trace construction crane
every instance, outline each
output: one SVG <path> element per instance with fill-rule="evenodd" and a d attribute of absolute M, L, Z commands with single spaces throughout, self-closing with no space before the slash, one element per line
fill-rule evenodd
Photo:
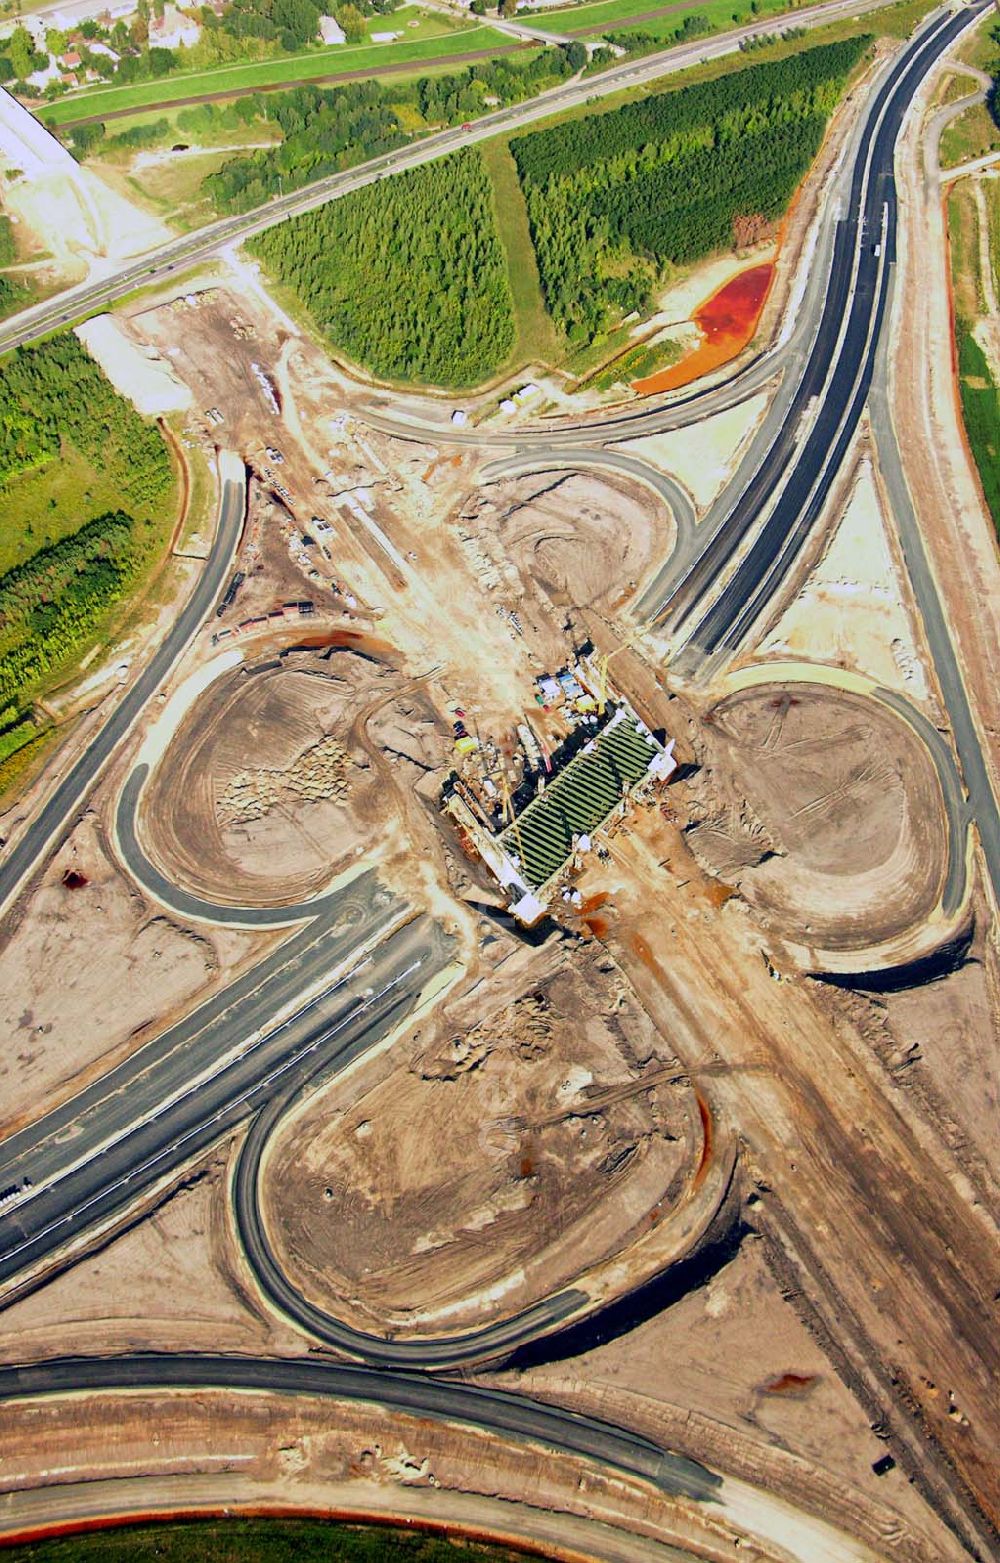
<path fill-rule="evenodd" d="M 636 641 L 650 626 L 652 619 L 648 619 L 637 626 L 626 639 L 610 653 L 604 653 L 598 660 L 598 690 L 597 695 L 599 716 L 604 716 L 607 700 L 607 675 L 610 662 L 621 653 L 631 648 Z"/>
<path fill-rule="evenodd" d="M 505 814 L 513 828 L 515 839 L 517 843 L 518 855 L 520 866 L 523 872 L 525 865 L 524 853 L 519 825 L 513 805 L 510 791 L 509 782 L 505 768 L 501 766 L 500 772 L 502 796 Z"/>

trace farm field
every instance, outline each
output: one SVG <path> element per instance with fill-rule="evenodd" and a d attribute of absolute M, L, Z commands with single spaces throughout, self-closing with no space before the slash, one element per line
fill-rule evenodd
<path fill-rule="evenodd" d="M 493 28 L 475 21 L 456 30 L 443 24 L 438 32 L 412 39 L 405 37 L 392 43 L 347 45 L 318 48 L 295 55 L 224 66 L 131 85 L 91 89 L 60 99 L 44 108 L 43 119 L 55 125 L 70 124 L 82 118 L 163 105 L 201 95 L 248 91 L 279 84 L 293 84 L 341 72 L 376 73 L 381 69 L 466 54 L 497 42 L 498 53 L 503 48 Z"/>

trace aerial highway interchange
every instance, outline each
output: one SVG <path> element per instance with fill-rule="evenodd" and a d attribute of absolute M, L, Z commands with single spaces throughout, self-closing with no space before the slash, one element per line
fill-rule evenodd
<path fill-rule="evenodd" d="M 268 1310 L 307 1342 L 300 1355 L 138 1349 L 3 1363 L 0 1396 L 11 1405 L 88 1393 L 241 1390 L 360 1403 L 570 1456 L 710 1510 L 729 1477 L 633 1427 L 493 1381 L 463 1382 L 453 1374 L 540 1360 L 579 1329 L 600 1344 L 604 1320 L 668 1269 L 665 1253 L 694 1265 L 736 1218 L 739 1125 L 731 1110 L 741 1070 L 769 1067 L 704 1055 L 677 1072 L 686 1089 L 716 1069 L 728 1084 L 693 1114 L 697 1169 L 686 1170 L 677 1250 L 652 1217 L 635 1271 L 594 1269 L 479 1319 L 455 1305 L 456 1325 L 379 1324 L 377 1309 L 317 1297 L 315 1277 L 287 1269 L 287 1238 L 275 1239 L 266 1182 L 290 1126 L 426 1026 L 455 981 L 475 924 L 483 944 L 509 939 L 511 964 L 603 935 L 567 893 L 546 908 L 551 920 L 525 932 L 523 907 L 477 878 L 444 913 L 442 893 L 421 906 L 421 880 L 394 873 L 396 832 L 411 831 L 415 857 L 433 863 L 418 775 L 396 786 L 412 794 L 374 828 L 387 854 L 372 866 L 361 849 L 322 885 L 266 900 L 212 890 L 171 861 L 154 817 L 165 793 L 194 789 L 195 763 L 155 785 L 193 730 L 201 704 L 270 688 L 289 658 L 318 645 L 301 629 L 219 643 L 223 593 L 254 531 L 262 461 L 225 428 L 217 432 L 218 511 L 210 550 L 176 616 L 86 743 L 64 761 L 14 830 L 0 860 L 0 904 L 15 921 L 44 870 L 103 788 L 114 854 L 129 882 L 162 916 L 263 941 L 236 974 L 117 1062 L 25 1120 L 0 1142 L 0 1299 L 25 1310 L 61 1275 L 141 1218 L 218 1148 L 234 1147 L 225 1184 L 240 1261 Z M 528 474 L 593 474 L 633 484 L 671 517 L 670 550 L 650 560 L 622 631 L 605 608 L 580 621 L 598 646 L 574 664 L 585 709 L 604 710 L 620 680 L 622 721 L 667 753 L 673 697 L 720 689 L 719 712 L 754 689 L 753 674 L 738 682 L 763 624 L 820 553 L 834 520 L 829 505 L 868 419 L 891 488 L 906 464 L 884 412 L 901 226 L 896 169 L 911 108 L 925 81 L 989 9 L 982 3 L 934 11 L 867 81 L 818 208 L 798 302 L 761 350 L 689 389 L 633 406 L 503 424 L 449 422 L 444 404 L 362 387 L 349 414 L 385 460 L 428 447 L 476 472 L 479 485 L 518 483 Z M 875 708 L 925 760 L 945 824 L 940 880 L 917 918 L 872 938 L 811 927 L 786 941 L 806 972 L 892 984 L 970 938 L 975 852 L 982 853 L 984 897 L 1000 895 L 1000 819 L 992 765 L 941 591 L 912 513 L 897 515 L 901 546 L 955 751 L 924 711 L 874 678 L 826 674 L 858 711 Z M 0 328 L 3 352 L 232 250 L 252 234 L 386 176 L 733 47 L 725 37 L 636 61 L 428 139 L 182 238 L 14 317 Z M 873 1326 L 844 1305 L 843 1372 L 868 1412 L 885 1411 L 887 1445 L 951 1541 L 971 1556 L 988 1556 L 997 1515 L 974 1435 L 946 1450 L 912 1391 L 917 1369 L 857 1365 Z M 707 504 L 650 454 L 650 442 L 733 412 L 764 395 L 769 401 Z M 326 642 L 337 651 L 398 671 L 384 651 L 389 612 Z M 980 1350 L 981 1276 L 947 1275 L 970 1357 Z M 415 620 L 440 589 L 421 545 L 405 552 L 403 590 Z M 638 883 L 656 854 L 638 828 L 633 842 L 610 835 L 602 862 Z M 507 797 L 502 835 L 532 903 L 543 876 L 529 874 L 522 832 L 534 827 Z M 371 734 L 386 701 L 367 690 L 349 731 L 378 773 Z M 987 1447 L 991 1418 L 971 1377 L 951 1398 Z M 789 675 L 772 704 L 783 720 L 809 667 Z M 657 800 L 655 761 L 622 795 Z M 872 1248 L 898 1253 L 904 1240 L 889 1214 Z M 831 1282 L 828 1316 L 817 1302 L 817 1333 L 829 1332 L 841 1302 Z M 457 698 L 447 708 L 461 737 L 473 721 Z M 780 989 L 786 975 L 760 945 L 768 982 Z M 793 1250 L 801 1237 L 788 1213 L 774 1220 Z M 564 778 L 585 776 L 586 746 L 569 760 Z M 807 25 L 864 6 L 819 6 Z M 557 796 L 553 779 L 532 803 L 536 817 Z M 462 831 L 489 867 L 491 841 Z M 196 656 L 206 675 L 182 682 Z M 632 939 L 648 974 L 658 963 Z M 646 676 L 657 653 L 666 676 Z M 290 413 L 282 447 L 297 438 Z"/>

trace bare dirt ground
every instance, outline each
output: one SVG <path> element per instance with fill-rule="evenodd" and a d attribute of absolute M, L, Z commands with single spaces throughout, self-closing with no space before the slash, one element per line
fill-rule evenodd
<path fill-rule="evenodd" d="M 191 1007 L 211 987 L 229 979 L 236 966 L 264 947 L 260 939 L 222 929 L 191 931 L 148 904 L 112 863 L 98 816 L 89 812 L 50 863 L 0 954 L 0 1022 L 8 1042 L 0 1055 L 0 1132 L 8 1134 L 83 1087 Z"/>
<path fill-rule="evenodd" d="M 547 1556 L 567 1558 L 606 1556 L 618 1563 L 667 1563 L 692 1555 L 733 1563 L 746 1556 L 747 1529 L 754 1535 L 753 1555 L 765 1563 L 786 1563 L 787 1544 L 820 1563 L 875 1563 L 876 1554 L 831 1525 L 776 1499 L 760 1498 L 746 1523 L 750 1489 L 739 1481 L 725 1481 L 709 1504 L 673 1498 L 648 1483 L 525 1443 L 521 1445 L 452 1425 L 314 1397 L 179 1391 L 165 1398 L 142 1394 L 20 1404 L 6 1417 L 5 1468 L 11 1474 L 2 1522 L 5 1531 L 37 1522 L 39 1497 L 51 1517 L 194 1507 L 290 1506 L 321 1513 L 395 1514 L 493 1535 L 537 1538 Z"/>
<path fill-rule="evenodd" d="M 939 1125 L 957 1159 L 984 1193 L 984 1202 L 1000 1207 L 1000 1065 L 995 1041 L 1000 1034 L 1000 958 L 985 896 L 981 894 L 975 900 L 975 934 L 963 964 L 956 970 L 920 987 L 887 993 L 867 1002 L 881 1023 L 872 1028 L 873 1043 L 905 1089 L 910 1091 L 929 1120 Z"/>
<path fill-rule="evenodd" d="M 922 661 L 922 649 L 901 567 L 894 556 L 869 455 L 864 455 L 854 476 L 846 505 L 821 559 L 816 563 L 798 596 L 790 603 L 756 652 L 754 658 L 805 659 L 864 672 L 885 687 L 895 688 L 921 704 L 928 701 L 928 684 Z"/>
<path fill-rule="evenodd" d="M 706 510 L 732 475 L 742 454 L 765 414 L 770 394 L 760 394 L 735 407 L 678 430 L 624 442 L 619 448 L 626 453 L 643 458 L 659 469 L 675 476 L 687 487 L 701 512 Z"/>
<path fill-rule="evenodd" d="M 954 369 L 954 346 L 950 309 L 950 281 L 942 197 L 935 166 L 937 147 L 923 144 L 926 112 L 937 78 L 931 72 L 910 116 L 898 155 L 901 217 L 900 264 L 892 321 L 893 419 L 898 440 L 906 455 L 906 475 L 970 695 L 973 714 L 984 736 L 983 753 L 996 790 L 1000 782 L 1000 683 L 995 676 L 1000 654 L 1000 576 L 995 535 L 961 425 Z"/>
<path fill-rule="evenodd" d="M 501 480 L 476 490 L 463 504 L 453 524 L 470 567 L 489 592 L 505 582 L 542 610 L 528 617 L 536 649 L 558 658 L 565 653 L 565 635 L 547 641 L 538 617 L 550 621 L 544 628 L 564 630 L 567 610 L 618 608 L 632 595 L 650 567 L 671 552 L 676 537 L 673 522 L 655 495 L 628 480 L 597 473 L 551 472 Z"/>
<path fill-rule="evenodd" d="M 781 1291 L 767 1265 L 761 1242 L 745 1236 L 737 1255 L 659 1314 L 591 1350 L 524 1371 L 511 1370 L 491 1376 L 488 1381 L 605 1416 L 619 1417 L 669 1446 L 678 1443 L 710 1464 L 716 1460 L 764 1490 L 838 1519 L 883 1555 L 921 1561 L 957 1557 L 960 1550 L 897 1467 L 878 1477 L 871 1467 L 885 1455 L 885 1446 Z"/>
<path fill-rule="evenodd" d="M 392 807 L 383 766 L 375 769 L 365 738 L 368 718 L 377 716 L 374 731 L 383 752 L 392 747 L 388 729 L 395 728 L 411 762 L 428 770 L 442 765 L 448 737 L 435 727 L 433 711 L 407 691 L 410 681 L 386 663 L 347 649 L 300 651 L 223 677 L 197 704 L 152 777 L 143 804 L 145 828 L 156 858 L 173 877 L 211 898 L 247 904 L 281 904 L 309 898 L 358 857 L 377 857 L 381 830 Z"/>
<path fill-rule="evenodd" d="M 473 464 L 442 460 L 435 449 L 377 436 L 352 415 L 360 392 L 346 386 L 317 347 L 254 294 L 211 288 L 195 297 L 136 313 L 130 329 L 165 355 L 179 378 L 192 387 L 197 407 L 220 410 L 225 424 L 213 426 L 207 417 L 193 420 L 203 437 L 220 438 L 242 453 L 280 503 L 299 542 L 304 534 L 321 539 L 296 571 L 297 595 L 324 598 L 332 576 L 342 589 L 335 601 L 339 609 L 379 628 L 415 673 L 444 665 L 449 693 L 489 728 L 516 720 L 537 663 L 508 617 L 520 605 L 510 588 L 487 594 L 444 520 L 474 486 Z M 275 543 L 279 506 L 261 515 L 260 549 Z M 278 464 L 266 452 L 277 448 L 284 459 Z M 287 556 L 292 540 L 289 535 L 280 541 Z"/>
<path fill-rule="evenodd" d="M 531 963 L 513 962 L 520 983 L 502 974 L 487 987 L 463 993 L 393 1052 L 391 1064 L 379 1062 L 325 1089 L 285 1123 L 268 1159 L 264 1193 L 269 1231 L 286 1269 L 315 1300 L 364 1328 L 433 1330 L 476 1327 L 496 1316 L 516 1312 L 567 1284 L 647 1229 L 653 1207 L 664 1222 L 685 1192 L 699 1161 L 702 1131 L 694 1095 L 613 963 L 599 953 L 569 965 L 557 947 Z"/>
<path fill-rule="evenodd" d="M 182 1182 L 153 1212 L 49 1282 L 39 1292 L 0 1310 L 0 1356 L 7 1361 L 36 1360 L 61 1352 L 100 1353 L 148 1348 L 269 1353 L 299 1350 L 302 1344 L 296 1332 L 282 1325 L 254 1299 L 242 1282 L 225 1201 L 228 1147 L 222 1146 L 188 1169 Z"/>
<path fill-rule="evenodd" d="M 935 1129 L 919 1116 L 842 1006 L 802 979 L 775 980 L 755 923 L 737 900 L 718 907 L 717 884 L 702 883 L 685 838 L 656 811 L 643 811 L 614 841 L 615 868 L 595 868 L 580 881 L 584 893 L 609 892 L 609 938 L 653 1019 L 669 1034 L 686 1066 L 714 1064 L 709 1100 L 724 1121 L 738 1122 L 760 1197 L 753 1216 L 785 1285 L 872 1417 L 885 1420 L 891 1450 L 955 1514 L 971 1492 L 991 1519 L 1000 1511 L 994 1455 L 1000 1436 L 994 1387 L 998 1367 L 992 1305 L 997 1280 L 991 1228 L 976 1192 Z"/>
<path fill-rule="evenodd" d="M 701 862 L 736 885 L 768 926 L 801 944 L 835 948 L 858 948 L 893 938 L 921 921 L 936 905 L 947 861 L 948 831 L 938 777 L 928 752 L 906 726 L 872 700 L 817 686 L 766 686 L 727 697 L 709 713 L 702 729 L 707 770 L 671 795 L 694 825 L 688 840 Z"/>

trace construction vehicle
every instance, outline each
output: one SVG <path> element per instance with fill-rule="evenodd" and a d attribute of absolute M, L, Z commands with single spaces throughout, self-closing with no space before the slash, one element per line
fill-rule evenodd
<path fill-rule="evenodd" d="M 609 653 L 604 653 L 597 661 L 597 688 L 595 692 L 597 700 L 598 715 L 603 717 L 607 705 L 608 668 L 611 661 L 621 653 L 631 648 L 649 627 L 653 620 L 646 620 L 633 630 L 626 640 Z"/>

